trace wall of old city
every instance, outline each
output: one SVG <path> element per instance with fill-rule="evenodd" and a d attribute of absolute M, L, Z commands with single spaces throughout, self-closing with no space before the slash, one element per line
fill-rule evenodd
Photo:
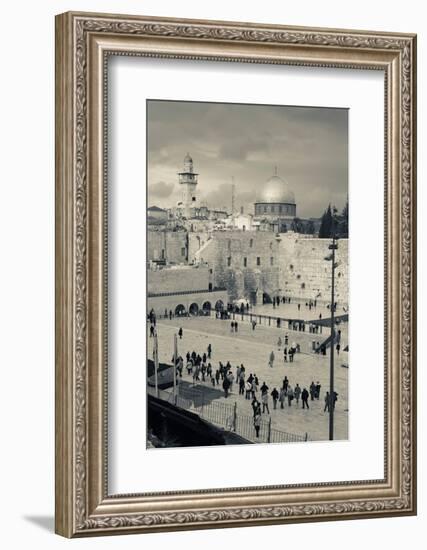
<path fill-rule="evenodd" d="M 212 270 L 212 274 L 214 286 L 227 288 L 231 300 L 243 297 L 253 298 L 258 289 L 272 296 L 279 288 L 280 268 L 278 262 L 278 256 L 280 244 L 274 233 L 236 230 L 232 231 L 220 231 L 209 233 L 199 233 L 189 234 L 189 260 L 207 262 Z"/>
<path fill-rule="evenodd" d="M 271 232 L 250 232 L 236 231 L 189 233 L 189 260 L 207 262 L 212 270 L 213 286 L 227 287 L 230 299 L 245 298 L 254 299 L 258 291 L 258 302 L 264 293 L 270 296 L 283 295 L 303 299 L 315 299 L 329 301 L 331 288 L 331 263 L 324 259 L 330 252 L 328 248 L 331 240 L 314 238 L 290 232 L 278 235 Z M 348 305 L 348 240 L 344 239 L 339 241 L 339 247 L 337 251 L 336 288 L 336 301 Z"/>
<path fill-rule="evenodd" d="M 210 276 L 208 266 L 182 266 L 153 269 L 147 270 L 147 282 L 148 294 L 178 293 L 184 291 L 209 291 Z"/>
<path fill-rule="evenodd" d="M 166 260 L 170 263 L 180 264 L 187 263 L 187 254 L 188 250 L 187 243 L 187 231 L 182 231 L 149 230 L 147 240 L 147 261 L 157 261 Z"/>
<path fill-rule="evenodd" d="M 331 295 L 331 262 L 324 259 L 332 253 L 328 248 L 331 239 L 323 239 L 307 237 L 289 233 L 282 237 L 281 252 L 278 259 L 281 267 L 281 288 L 285 291 L 285 295 L 305 299 L 315 298 L 329 302 Z M 344 304 L 348 304 L 348 282 L 349 278 L 348 251 L 348 239 L 338 240 L 338 248 L 336 252 L 336 261 L 338 265 L 335 272 L 335 301 Z"/>
<path fill-rule="evenodd" d="M 228 302 L 228 298 L 227 291 L 223 290 L 221 291 L 211 291 L 187 293 L 180 294 L 179 292 L 170 295 L 156 296 L 149 296 L 147 300 L 147 311 L 153 310 L 159 318 L 164 315 L 171 310 L 173 315 L 178 315 L 180 310 L 187 314 L 194 315 L 204 310 L 215 310 L 216 307 L 225 307 Z"/>

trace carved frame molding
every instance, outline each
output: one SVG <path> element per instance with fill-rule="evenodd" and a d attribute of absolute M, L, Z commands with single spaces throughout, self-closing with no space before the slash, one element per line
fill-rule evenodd
<path fill-rule="evenodd" d="M 415 35 L 272 26 L 243 23 L 200 21 L 79 13 L 66 13 L 56 17 L 56 400 L 56 532 L 68 537 L 133 532 L 157 531 L 415 514 L 416 507 L 416 440 L 415 363 L 416 335 L 415 189 L 416 41 Z M 386 352 L 385 383 L 387 390 L 385 438 L 385 479 L 349 483 L 193 491 L 136 495 L 108 495 L 106 474 L 107 462 L 106 346 L 105 329 L 106 290 L 105 285 L 106 250 L 105 246 L 106 114 L 106 60 L 109 55 L 133 55 L 253 63 L 280 63 L 322 67 L 366 68 L 385 71 L 385 79 L 386 253 Z"/>

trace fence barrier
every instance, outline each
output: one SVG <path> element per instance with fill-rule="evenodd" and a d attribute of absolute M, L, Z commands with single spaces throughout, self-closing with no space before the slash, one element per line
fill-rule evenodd
<path fill-rule="evenodd" d="M 257 437 L 252 416 L 239 413 L 237 409 L 237 401 L 233 404 L 220 403 L 213 401 L 208 402 L 204 397 L 204 392 L 196 390 L 189 392 L 187 387 L 185 395 L 180 395 L 178 386 L 178 393 L 174 395 L 172 391 L 158 389 L 156 394 L 155 388 L 147 385 L 147 390 L 148 394 L 174 405 L 182 409 L 198 414 L 201 418 L 210 422 L 222 428 L 227 431 L 236 433 L 245 439 L 253 442 L 268 443 L 304 442 L 309 440 L 308 434 L 303 435 L 293 434 L 276 429 L 271 427 L 271 417 L 267 420 L 262 418 L 260 424 L 259 436 Z"/>

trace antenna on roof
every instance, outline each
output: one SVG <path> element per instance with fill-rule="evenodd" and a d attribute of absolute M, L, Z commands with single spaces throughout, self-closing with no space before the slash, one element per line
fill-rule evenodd
<path fill-rule="evenodd" d="M 234 216 L 235 210 L 235 189 L 234 176 L 231 177 L 232 181 L 232 188 L 231 207 L 231 215 Z"/>

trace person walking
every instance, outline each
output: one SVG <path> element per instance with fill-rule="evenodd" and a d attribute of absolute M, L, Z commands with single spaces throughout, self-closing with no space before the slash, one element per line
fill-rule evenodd
<path fill-rule="evenodd" d="M 257 323 L 256 322 L 254 319 L 252 322 L 252 329 L 254 332 Z"/>
<path fill-rule="evenodd" d="M 277 346 L 279 351 L 280 351 L 282 344 L 282 340 L 280 336 L 278 337 Z"/>
<path fill-rule="evenodd" d="M 209 343 L 207 347 L 208 357 L 210 359 L 211 359 L 212 353 L 212 345 Z"/>
<path fill-rule="evenodd" d="M 220 372 L 218 368 L 215 373 L 215 377 L 216 385 L 219 385 L 220 376 Z"/>
<path fill-rule="evenodd" d="M 309 393 L 305 387 L 304 387 L 301 394 L 302 404 L 302 408 L 305 409 L 305 408 L 309 409 L 308 399 L 309 395 Z"/>
<path fill-rule="evenodd" d="M 245 391 L 245 376 L 244 371 L 242 371 L 240 372 L 239 381 L 239 395 L 244 395 Z"/>
<path fill-rule="evenodd" d="M 261 422 L 261 415 L 258 411 L 254 416 L 254 421 L 253 419 L 254 424 L 255 434 L 256 434 L 256 438 L 260 438 L 259 437 Z"/>
<path fill-rule="evenodd" d="M 268 391 L 265 391 L 265 393 L 262 393 L 261 397 L 262 405 L 262 413 L 265 413 L 266 410 L 269 415 L 270 413 L 268 403 Z"/>
<path fill-rule="evenodd" d="M 329 412 L 330 410 L 330 395 L 328 391 L 327 391 L 324 399 L 325 403 L 324 410 L 324 412 Z"/>
<path fill-rule="evenodd" d="M 230 369 L 227 374 L 226 378 L 228 379 L 229 383 L 229 392 L 232 393 L 232 391 L 234 380 L 234 376 L 231 370 L 232 369 Z"/>
<path fill-rule="evenodd" d="M 283 409 L 284 409 L 284 404 L 286 397 L 286 392 L 284 388 L 282 387 L 280 390 L 279 396 L 280 408 Z"/>
<path fill-rule="evenodd" d="M 245 399 L 246 399 L 250 400 L 251 398 L 252 388 L 252 384 L 253 383 L 249 382 L 249 378 L 247 382 L 246 380 L 245 389 Z"/>
<path fill-rule="evenodd" d="M 224 376 L 223 384 L 222 384 L 223 386 L 225 397 L 228 398 L 230 386 L 230 382 L 227 376 Z"/>
<path fill-rule="evenodd" d="M 261 414 L 261 406 L 258 400 L 254 397 L 251 403 L 251 406 L 253 410 L 253 416 L 255 417 L 257 413 Z"/>
<path fill-rule="evenodd" d="M 285 336 L 285 340 L 284 342 L 285 346 L 288 346 L 289 342 L 288 341 L 289 338 L 287 333 Z"/>
<path fill-rule="evenodd" d="M 318 380 L 316 383 L 315 397 L 318 401 L 320 397 L 320 395 L 321 385 Z"/>
<path fill-rule="evenodd" d="M 271 394 L 273 401 L 273 409 L 276 410 L 277 408 L 277 402 L 279 397 L 279 393 L 275 387 L 274 386 L 273 392 L 272 390 Z"/>
<path fill-rule="evenodd" d="M 288 405 L 290 408 L 293 398 L 294 400 L 294 393 L 292 387 L 289 386 L 287 392 L 288 401 Z"/>
<path fill-rule="evenodd" d="M 340 349 L 340 344 L 339 341 L 336 345 L 336 349 L 337 355 L 339 355 Z"/>
<path fill-rule="evenodd" d="M 180 327 L 178 333 L 180 339 L 182 339 L 183 335 L 183 331 L 182 327 Z"/>
<path fill-rule="evenodd" d="M 301 394 L 301 389 L 298 383 L 297 383 L 294 390 L 294 394 L 297 406 L 299 405 L 299 401 Z"/>
<path fill-rule="evenodd" d="M 286 364 L 288 360 L 288 356 L 287 349 L 288 348 L 284 347 L 283 354 L 283 359 Z"/>
<path fill-rule="evenodd" d="M 287 395 L 287 393 L 289 385 L 289 381 L 287 377 L 286 375 L 283 381 L 283 385 L 282 386 L 285 391 L 285 395 Z"/>
<path fill-rule="evenodd" d="M 273 368 L 274 364 L 275 357 L 274 352 L 275 351 L 271 351 L 269 358 L 269 367 L 272 368 Z"/>
<path fill-rule="evenodd" d="M 235 331 L 237 334 L 238 330 L 238 323 L 236 320 L 234 324 L 235 328 Z"/>
<path fill-rule="evenodd" d="M 313 401 L 316 393 L 316 384 L 315 386 L 314 381 L 312 381 L 310 385 L 310 395 L 311 401 Z"/>
<path fill-rule="evenodd" d="M 335 392 L 333 392 L 332 405 L 335 410 L 336 401 L 337 403 L 338 396 L 337 392 L 333 391 Z"/>

